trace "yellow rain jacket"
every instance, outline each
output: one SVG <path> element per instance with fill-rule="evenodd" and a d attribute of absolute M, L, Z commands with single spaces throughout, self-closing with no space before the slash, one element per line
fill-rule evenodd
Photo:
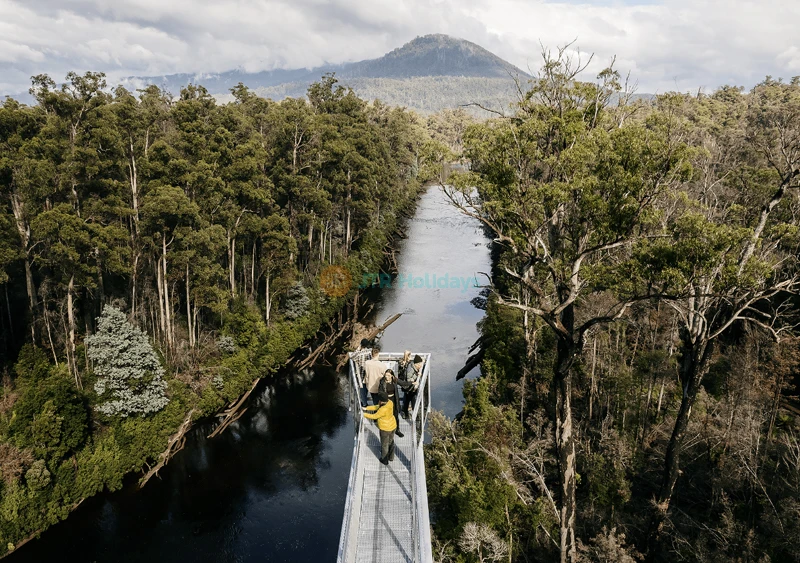
<path fill-rule="evenodd" d="M 392 432 L 397 428 L 397 423 L 394 414 L 394 407 L 392 402 L 390 399 L 388 402 L 380 407 L 373 405 L 365 407 L 365 411 L 375 411 L 373 415 L 367 412 L 363 413 L 365 417 L 370 419 L 377 420 L 378 428 L 383 431 Z"/>

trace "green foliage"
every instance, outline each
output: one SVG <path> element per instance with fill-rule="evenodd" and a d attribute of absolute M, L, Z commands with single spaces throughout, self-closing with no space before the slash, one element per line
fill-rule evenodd
<path fill-rule="evenodd" d="M 258 378 L 272 375 L 351 298 L 329 298 L 316 285 L 323 267 L 338 263 L 359 277 L 362 271 L 375 271 L 384 258 L 384 248 L 420 191 L 420 152 L 430 139 L 416 116 L 401 109 L 368 104 L 330 76 L 309 88 L 309 100 L 286 100 L 279 104 L 260 98 L 242 86 L 233 89 L 233 103 L 219 106 L 202 86 L 189 85 L 176 100 L 153 85 L 134 93 L 120 87 L 109 93 L 102 73 L 69 74 L 61 87 L 46 75 L 34 76 L 32 93 L 39 104 L 28 108 L 8 99 L 0 107 L 0 189 L 6 197 L 0 213 L 0 282 L 9 295 L 12 338 L 5 338 L 7 356 L 19 355 L 12 378 L 3 378 L 0 408 L 0 466 L 4 481 L 0 503 L 0 554 L 21 539 L 65 517 L 76 502 L 105 489 L 118 489 L 126 472 L 139 471 L 158 457 L 183 421 L 211 415 L 249 389 Z M 16 353 L 23 338 L 33 342 Z"/>
<path fill-rule="evenodd" d="M 25 481 L 30 491 L 36 491 L 44 488 L 51 483 L 51 474 L 47 469 L 43 460 L 37 460 L 25 474 Z"/>
<path fill-rule="evenodd" d="M 635 561 L 646 546 L 653 561 L 798 560 L 798 552 L 782 539 L 800 520 L 780 507 L 795 504 L 799 481 L 795 463 L 786 464 L 786 451 L 797 452 L 796 421 L 781 414 L 793 368 L 796 342 L 785 337 L 796 327 L 796 292 L 800 284 L 797 191 L 800 187 L 800 81 L 766 80 L 749 92 L 725 87 L 710 95 L 663 94 L 648 104 L 626 104 L 619 74 L 606 68 L 593 83 L 579 81 L 580 64 L 561 48 L 553 57 L 547 51 L 542 69 L 512 116 L 469 125 L 461 137 L 469 169 L 452 175 L 446 191 L 462 210 L 482 221 L 497 242 L 487 317 L 481 322 L 484 390 L 467 385 L 467 401 L 457 423 L 440 425 L 428 450 L 431 503 L 437 514 L 435 529 L 444 556 L 459 560 L 468 550 L 457 539 L 468 520 L 522 540 L 509 560 L 552 560 L 554 544 L 564 560 Z M 513 484 L 525 508 L 509 506 L 505 521 L 496 517 L 493 501 L 474 488 L 467 473 L 478 475 L 510 456 L 514 461 L 492 478 Z M 514 413 L 521 426 L 502 438 L 483 434 L 491 411 Z M 459 499 L 463 482 L 477 503 L 494 508 L 488 512 Z M 568 544 L 573 529 L 581 537 L 573 555 Z M 533 515 L 534 498 L 545 517 Z"/>
<path fill-rule="evenodd" d="M 9 437 L 21 448 L 32 447 L 36 456 L 56 462 L 83 446 L 88 434 L 88 410 L 87 401 L 77 389 L 63 369 L 52 367 L 43 373 L 39 371 L 43 366 L 42 359 L 37 352 L 28 352 L 24 361 L 14 366 L 17 373 L 24 374 L 20 397 L 15 404 L 9 427 Z M 35 380 L 31 378 L 34 374 L 38 376 Z M 26 371 L 32 367 L 34 371 Z"/>
<path fill-rule="evenodd" d="M 435 515 L 435 531 L 441 541 L 458 539 L 469 522 L 480 522 L 502 532 L 507 530 L 509 514 L 517 521 L 530 525 L 533 534 L 539 525 L 550 526 L 551 522 L 543 505 L 523 502 L 517 493 L 518 483 L 512 478 L 515 454 L 520 454 L 522 430 L 519 421 L 511 409 L 495 406 L 490 402 L 493 380 L 489 372 L 476 382 L 467 382 L 464 387 L 465 406 L 458 422 L 450 421 L 435 412 L 432 416 L 429 425 L 432 437 L 431 443 L 425 450 L 429 503 Z"/>

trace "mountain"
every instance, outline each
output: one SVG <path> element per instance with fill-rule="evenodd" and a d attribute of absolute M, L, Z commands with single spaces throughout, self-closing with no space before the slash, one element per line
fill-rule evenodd
<path fill-rule="evenodd" d="M 478 45 L 468 41 L 438 34 L 419 37 L 377 59 L 343 65 L 339 74 L 344 78 L 407 78 L 423 76 L 458 76 L 508 79 L 513 76 L 528 76 L 524 72 Z"/>
<path fill-rule="evenodd" d="M 401 105 L 427 112 L 472 103 L 479 103 L 497 108 L 507 106 L 515 97 L 517 91 L 513 76 L 525 81 L 528 77 L 526 73 L 474 43 L 440 34 L 419 37 L 377 59 L 334 65 L 326 65 L 311 69 L 276 70 L 251 73 L 236 70 L 215 74 L 176 74 L 157 77 L 129 77 L 122 84 L 132 89 L 148 84 L 155 84 L 176 95 L 188 83 L 201 84 L 221 102 L 232 100 L 229 89 L 241 82 L 263 96 L 278 99 L 303 96 L 309 84 L 319 79 L 325 73 L 334 72 L 342 85 L 352 87 L 359 95 L 369 100 L 378 99 L 393 105 Z"/>

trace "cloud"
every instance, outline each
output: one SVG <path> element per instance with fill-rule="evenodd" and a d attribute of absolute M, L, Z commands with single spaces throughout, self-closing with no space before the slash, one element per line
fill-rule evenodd
<path fill-rule="evenodd" d="M 618 67 L 639 81 L 641 91 L 712 89 L 724 83 L 751 86 L 768 74 L 787 78 L 800 72 L 800 45 L 793 28 L 800 19 L 800 4 L 791 2 L 736 0 L 610 0 L 606 1 L 476 0 L 193 0 L 0 0 L 0 92 L 10 93 L 28 90 L 30 75 L 46 72 L 59 79 L 68 71 L 105 70 L 111 83 L 125 76 L 215 72 L 238 68 L 248 71 L 308 67 L 377 57 L 421 34 L 444 33 L 474 41 L 523 69 L 539 67 L 540 44 L 553 48 L 576 39 L 573 48 L 596 54 L 587 72 L 596 73 L 616 55 Z"/>

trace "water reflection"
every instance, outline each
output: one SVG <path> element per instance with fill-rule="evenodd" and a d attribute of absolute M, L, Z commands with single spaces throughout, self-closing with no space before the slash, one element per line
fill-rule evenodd
<path fill-rule="evenodd" d="M 162 480 L 153 480 L 142 492 L 130 487 L 124 491 L 91 499 L 67 521 L 55 527 L 8 559 L 12 562 L 41 561 L 70 553 L 70 561 L 103 561 L 138 562 L 146 559 L 176 561 L 219 561 L 310 560 L 321 551 L 335 554 L 352 448 L 352 435 L 343 393 L 343 379 L 329 371 L 320 371 L 264 387 L 249 405 L 247 413 L 214 441 L 205 439 L 209 426 L 197 428 L 189 435 L 185 449 L 161 473 Z"/>

